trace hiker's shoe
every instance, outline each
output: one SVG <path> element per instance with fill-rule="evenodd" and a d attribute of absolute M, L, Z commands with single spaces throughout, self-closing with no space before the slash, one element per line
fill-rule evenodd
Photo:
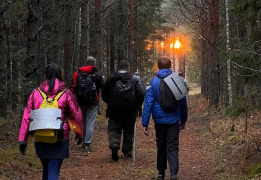
<path fill-rule="evenodd" d="M 163 175 L 159 174 L 157 178 L 157 180 L 164 180 L 165 176 L 166 175 Z"/>
<path fill-rule="evenodd" d="M 125 153 L 124 156 L 124 158 L 132 158 L 133 157 L 132 152 L 128 152 L 130 153 Z"/>
<path fill-rule="evenodd" d="M 175 174 L 176 175 L 171 175 L 170 180 L 177 180 L 177 175 Z"/>
<path fill-rule="evenodd" d="M 87 143 L 84 147 L 84 151 L 89 154 L 91 151 L 91 146 L 88 144 Z"/>
<path fill-rule="evenodd" d="M 119 157 L 118 156 L 118 148 L 114 148 L 116 147 L 112 148 L 112 158 L 114 161 L 118 161 Z"/>

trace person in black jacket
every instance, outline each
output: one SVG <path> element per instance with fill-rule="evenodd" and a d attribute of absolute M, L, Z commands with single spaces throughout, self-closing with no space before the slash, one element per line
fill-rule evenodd
<path fill-rule="evenodd" d="M 102 100 L 108 104 L 106 111 L 106 117 L 109 117 L 108 127 L 109 147 L 112 151 L 112 158 L 114 161 L 118 161 L 118 150 L 120 149 L 121 137 L 123 131 L 123 143 L 122 150 L 124 157 L 128 158 L 132 157 L 134 135 L 134 131 L 137 113 L 139 107 L 143 104 L 145 93 L 145 89 L 141 81 L 141 79 L 136 76 L 130 75 L 130 68 L 129 64 L 126 60 L 122 60 L 119 64 L 119 71 L 113 74 L 108 77 L 102 90 Z"/>
<path fill-rule="evenodd" d="M 137 117 L 142 117 L 142 107 L 141 105 L 138 109 Z M 138 72 L 136 72 L 135 71 L 134 76 L 137 76 L 137 78 L 141 78 L 140 77 Z M 146 89 L 146 87 L 142 79 L 141 80 L 141 81 L 145 89 Z"/>
<path fill-rule="evenodd" d="M 96 63 L 96 59 L 94 57 L 91 56 L 87 57 L 86 62 L 85 61 L 86 66 L 81 67 L 74 73 L 73 80 L 71 88 L 71 90 L 75 95 L 76 93 L 77 100 L 82 112 L 83 122 L 83 144 L 84 150 L 87 154 L 91 152 L 91 144 L 93 140 L 94 125 L 98 111 L 99 101 L 99 94 L 100 90 L 103 86 L 105 81 L 103 76 L 100 73 L 95 67 Z M 94 96 L 93 100 L 89 101 L 86 101 L 84 97 L 80 96 L 78 92 L 81 91 L 81 90 L 79 83 L 77 82 L 82 80 L 78 77 L 84 76 L 82 74 L 88 75 L 93 83 L 92 88 L 94 88 L 93 93 L 94 91 Z M 89 91 L 86 95 L 90 95 Z"/>

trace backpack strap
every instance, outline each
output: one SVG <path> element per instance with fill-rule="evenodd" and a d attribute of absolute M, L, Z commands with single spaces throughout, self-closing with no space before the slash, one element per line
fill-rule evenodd
<path fill-rule="evenodd" d="M 37 89 L 43 98 L 43 99 L 47 99 L 48 98 L 46 94 L 42 91 L 41 91 L 39 87 Z"/>
<path fill-rule="evenodd" d="M 66 92 L 67 89 L 66 89 L 62 91 L 57 94 L 51 101 L 55 101 L 54 100 L 58 101 L 62 95 Z M 45 98 L 48 102 L 48 96 L 42 91 L 41 91 L 39 87 L 37 88 L 39 92 L 43 98 L 44 100 Z"/>
<path fill-rule="evenodd" d="M 54 98 L 55 99 L 58 101 L 63 94 L 68 90 L 66 89 L 62 91 L 57 94 Z"/>

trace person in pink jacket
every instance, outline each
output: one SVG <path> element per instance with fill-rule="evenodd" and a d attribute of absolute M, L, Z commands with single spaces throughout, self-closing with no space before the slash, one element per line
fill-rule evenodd
<path fill-rule="evenodd" d="M 68 120 L 73 123 L 79 128 L 75 136 L 78 137 L 78 146 L 82 141 L 82 123 L 83 125 L 82 114 L 80 108 L 75 97 L 72 92 L 68 88 L 58 101 L 58 106 L 62 112 L 61 119 L 64 120 L 63 128 L 64 130 L 64 139 L 55 143 L 49 144 L 51 143 L 34 142 L 36 153 L 40 159 L 43 167 L 43 172 L 42 179 L 46 180 L 50 179 L 55 180 L 59 178 L 59 174 L 61 166 L 63 162 L 64 158 L 69 158 L 69 134 L 70 128 Z M 38 90 L 34 89 L 31 94 L 25 108 L 20 130 L 19 139 L 19 149 L 22 154 L 25 155 L 27 144 L 27 140 L 30 134 L 29 132 L 30 118 L 31 111 L 40 108 L 43 98 Z M 45 93 L 49 98 L 53 98 L 60 92 L 66 90 L 66 85 L 63 81 L 60 67 L 56 64 L 52 64 L 47 67 L 45 72 L 46 78 L 39 87 L 41 91 Z"/>

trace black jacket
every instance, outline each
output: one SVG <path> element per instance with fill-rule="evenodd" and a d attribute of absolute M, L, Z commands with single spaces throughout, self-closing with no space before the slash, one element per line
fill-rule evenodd
<path fill-rule="evenodd" d="M 145 88 L 142 83 L 141 79 L 131 75 L 129 72 L 123 73 L 116 72 L 108 77 L 105 83 L 101 93 L 103 101 L 107 103 L 108 104 L 106 112 L 106 117 L 114 119 L 127 119 L 132 118 L 132 119 L 136 117 L 138 109 L 143 104 L 145 93 Z M 135 99 L 133 99 L 133 106 L 131 105 L 127 108 L 120 111 L 112 108 L 112 100 L 114 97 L 114 90 L 116 81 L 120 79 L 125 80 L 131 80 L 132 87 L 135 92 Z"/>

